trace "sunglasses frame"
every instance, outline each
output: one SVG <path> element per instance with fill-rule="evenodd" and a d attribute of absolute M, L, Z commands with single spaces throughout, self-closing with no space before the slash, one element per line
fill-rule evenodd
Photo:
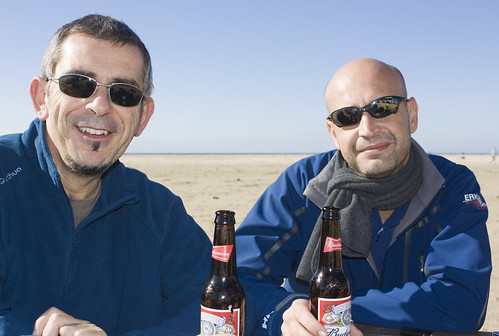
<path fill-rule="evenodd" d="M 372 117 L 378 119 L 384 118 L 389 116 L 398 112 L 399 105 L 404 101 L 408 101 L 409 99 L 399 96 L 384 96 L 379 98 L 375 99 L 368 104 L 362 107 L 358 107 L 352 106 L 345 107 L 335 110 L 328 115 L 327 120 L 332 121 L 335 125 L 339 127 L 343 127 L 354 126 L 360 123 L 362 116 L 363 112 L 367 112 Z M 351 113 L 355 113 L 356 118 L 356 122 L 352 124 L 347 124 L 341 123 L 335 115 L 345 110 L 349 110 Z M 395 109 L 391 112 L 385 112 L 384 114 L 380 115 L 375 114 L 373 104 L 378 104 L 381 103 L 388 103 L 396 105 Z M 391 102 L 385 102 L 382 100 L 391 100 Z"/>
<path fill-rule="evenodd" d="M 107 87 L 108 98 L 109 96 L 110 101 L 119 106 L 128 107 L 133 107 L 139 105 L 143 100 L 144 96 L 142 90 L 141 90 L 135 86 L 128 83 L 118 83 L 104 84 L 99 82 L 93 78 L 85 75 L 73 73 L 71 74 L 66 74 L 62 75 L 57 78 L 50 78 L 47 80 L 53 81 L 57 83 L 60 91 L 67 95 L 71 97 L 84 99 L 89 98 L 93 96 L 97 90 L 99 86 Z M 94 83 L 95 87 L 91 94 L 89 96 L 85 96 L 71 95 L 68 90 L 61 86 L 61 78 L 70 76 L 76 76 L 80 78 L 83 78 L 87 79 L 89 83 Z M 125 105 L 115 102 L 111 93 L 111 89 L 119 87 L 117 86 L 124 86 L 132 88 L 138 91 L 138 94 L 140 94 L 140 98 L 136 104 L 132 105 Z"/>

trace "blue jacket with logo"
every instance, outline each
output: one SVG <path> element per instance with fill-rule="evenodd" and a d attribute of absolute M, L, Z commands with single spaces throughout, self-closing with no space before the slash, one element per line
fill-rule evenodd
<path fill-rule="evenodd" d="M 410 203 L 404 216 L 396 227 L 384 259 L 382 270 L 377 270 L 371 254 L 368 258 L 343 258 L 343 266 L 351 285 L 352 299 L 352 319 L 359 323 L 395 328 L 407 327 L 466 333 L 479 329 L 484 321 L 489 291 L 491 267 L 491 253 L 486 224 L 488 212 L 475 176 L 469 169 L 438 156 L 426 154 L 417 146 L 424 159 L 424 182 Z M 303 159 L 292 165 L 264 192 L 236 232 L 238 272 L 247 293 L 253 300 L 254 313 L 258 322 L 253 333 L 257 335 L 280 335 L 283 313 L 296 298 L 308 298 L 309 285 L 296 279 L 296 271 L 315 224 L 326 199 L 326 185 L 334 172 L 328 167 L 335 150 Z"/>
<path fill-rule="evenodd" d="M 200 332 L 200 294 L 210 272 L 211 244 L 206 234 L 186 212 L 181 199 L 160 184 L 150 181 L 142 172 L 124 167 L 119 161 L 102 177 L 101 194 L 90 215 L 74 228 L 72 208 L 63 188 L 58 173 L 50 155 L 44 135 L 44 123 L 36 120 L 25 133 L 2 136 L 0 142 L 0 335 L 31 335 L 35 320 L 47 309 L 53 306 L 79 319 L 87 320 L 102 328 L 107 334 L 146 335 L 194 335 Z"/>

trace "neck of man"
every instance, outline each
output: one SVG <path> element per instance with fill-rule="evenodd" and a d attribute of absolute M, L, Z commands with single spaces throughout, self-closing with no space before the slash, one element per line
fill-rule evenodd
<path fill-rule="evenodd" d="M 95 197 L 99 191 L 101 180 L 101 175 L 89 176 L 83 176 L 76 174 L 73 173 L 69 174 L 60 174 L 62 184 L 67 195 L 69 199 L 76 200 L 83 200 Z"/>
<path fill-rule="evenodd" d="M 379 212 L 380 218 L 383 224 L 386 222 L 386 221 L 391 215 L 394 211 L 395 210 L 379 210 Z"/>

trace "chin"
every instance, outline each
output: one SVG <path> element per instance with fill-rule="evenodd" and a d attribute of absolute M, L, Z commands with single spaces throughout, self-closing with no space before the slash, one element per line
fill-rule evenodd
<path fill-rule="evenodd" d="M 358 169 L 354 169 L 360 176 L 368 178 L 384 178 L 391 175 L 393 173 L 394 167 L 388 162 L 381 160 L 375 160 L 378 162 L 370 162 L 363 165 L 358 165 Z"/>
<path fill-rule="evenodd" d="M 113 163 L 99 162 L 93 163 L 89 160 L 81 159 L 83 160 L 75 160 L 71 157 L 67 156 L 65 162 L 66 164 L 73 173 L 83 176 L 91 176 L 100 175 L 106 171 Z"/>

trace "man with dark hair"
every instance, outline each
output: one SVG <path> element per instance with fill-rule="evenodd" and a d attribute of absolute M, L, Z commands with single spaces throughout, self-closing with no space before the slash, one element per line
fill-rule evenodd
<path fill-rule="evenodd" d="M 359 59 L 345 64 L 326 85 L 325 98 L 328 110 L 327 127 L 337 149 L 306 158 L 289 167 L 263 194 L 236 232 L 238 271 L 246 291 L 254 300 L 258 324 L 253 334 L 261 335 L 325 335 L 327 330 L 311 315 L 309 308 L 309 282 L 317 266 L 317 246 L 320 234 L 320 211 L 325 204 L 339 208 L 343 253 L 343 266 L 351 284 L 353 321 L 361 323 L 394 328 L 417 328 L 465 333 L 475 331 L 483 324 L 488 296 L 491 268 L 491 254 L 486 225 L 488 213 L 476 179 L 470 170 L 436 155 L 429 155 L 411 138 L 418 125 L 418 105 L 413 97 L 408 98 L 404 78 L 398 69 L 380 61 L 371 59 Z M 353 327 L 352 334 L 359 332 Z"/>
<path fill-rule="evenodd" d="M 162 185 L 151 181 L 142 173 L 126 167 L 118 161 L 133 138 L 141 134 L 153 114 L 151 58 L 139 37 L 125 24 L 112 18 L 98 15 L 89 15 L 63 26 L 51 39 L 43 60 L 42 77 L 35 77 L 30 84 L 31 98 L 38 117 L 23 134 L 5 135 L 0 137 L 0 300 L 0 334 L 5 335 L 35 334 L 42 335 L 169 334 L 195 334 L 199 333 L 200 293 L 209 273 L 211 244 L 205 233 L 186 212 L 181 200 Z"/>

